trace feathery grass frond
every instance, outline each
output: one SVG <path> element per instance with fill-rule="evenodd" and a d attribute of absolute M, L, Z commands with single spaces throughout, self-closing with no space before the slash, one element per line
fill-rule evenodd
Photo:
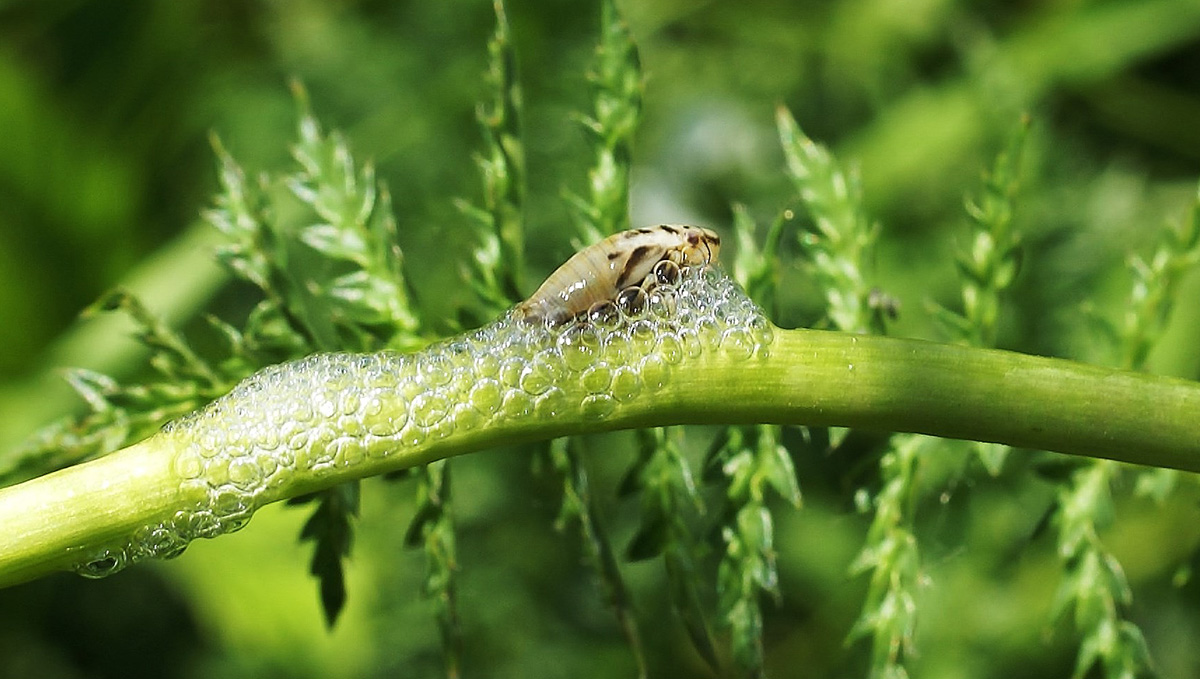
<path fill-rule="evenodd" d="M 425 594 L 434 601 L 440 635 L 446 676 L 451 679 L 461 676 L 462 638 L 457 605 L 457 538 L 451 513 L 451 488 L 449 460 L 439 460 L 423 466 L 419 472 L 417 492 L 417 509 L 406 531 L 404 542 L 408 547 L 421 547 L 426 555 Z"/>
<path fill-rule="evenodd" d="M 869 304 L 872 289 L 862 268 L 870 264 L 870 252 L 878 237 L 879 227 L 870 221 L 863 206 L 861 182 L 856 172 L 844 170 L 830 152 L 807 137 L 786 108 L 779 107 L 775 116 L 786 163 L 786 171 L 813 223 L 814 229 L 800 234 L 800 244 L 810 262 L 814 276 L 826 296 L 826 313 L 832 327 L 849 332 L 866 332 L 882 328 L 882 318 Z"/>
<path fill-rule="evenodd" d="M 593 166 L 588 171 L 586 192 L 582 194 L 565 191 L 564 196 L 576 219 L 582 242 L 593 243 L 608 235 L 629 228 L 629 184 L 633 138 L 639 124 L 644 83 L 637 49 L 613 0 L 601 0 L 600 40 L 587 77 L 592 87 L 593 109 L 592 114 L 582 114 L 577 118 L 587 132 L 595 155 Z"/>
<path fill-rule="evenodd" d="M 1081 638 L 1074 677 L 1082 678 L 1097 665 L 1108 679 L 1118 679 L 1149 675 L 1154 671 L 1144 636 L 1139 627 L 1125 617 L 1133 595 L 1120 563 L 1104 544 L 1100 534 L 1113 520 L 1113 483 L 1128 471 L 1110 460 L 1083 461 L 1059 489 L 1054 517 L 1057 528 L 1058 554 L 1065 572 L 1053 607 L 1057 616 L 1069 616 Z M 1200 199 L 1195 200 L 1182 223 L 1165 231 L 1150 260 L 1134 257 L 1129 261 L 1133 281 L 1125 310 L 1110 336 L 1119 338 L 1117 350 L 1122 369 L 1143 370 L 1150 353 L 1163 331 L 1177 297 L 1176 289 L 1183 275 L 1200 263 Z M 1137 490 L 1163 500 L 1174 485 L 1177 473 L 1172 470 L 1137 471 Z"/>
<path fill-rule="evenodd" d="M 489 101 L 478 105 L 476 116 L 483 134 L 484 150 L 475 158 L 483 186 L 483 204 L 480 208 L 460 198 L 455 203 L 466 216 L 478 242 L 471 261 L 462 275 L 484 307 L 478 314 L 480 320 L 493 317 L 521 298 L 525 243 L 524 209 L 526 185 L 525 153 L 521 130 L 523 102 L 517 68 L 517 58 L 503 0 L 494 0 L 493 4 L 497 28 L 488 43 L 488 69 L 485 80 L 489 86 Z"/>
<path fill-rule="evenodd" d="M 639 122 L 642 80 L 637 52 L 624 21 L 612 0 L 601 0 L 599 39 L 587 76 L 591 89 L 593 111 L 591 115 L 581 114 L 577 118 L 586 131 L 594 154 L 594 163 L 587 173 L 587 191 L 583 196 L 563 189 L 563 197 L 575 218 L 583 243 L 593 243 L 610 234 L 628 227 L 629 180 L 632 138 Z M 604 526 L 597 518 L 599 513 L 589 487 L 586 467 L 580 455 L 581 442 L 573 440 L 552 446 L 552 462 L 564 477 L 564 504 L 577 519 L 582 538 L 625 638 L 632 651 L 640 676 L 646 676 L 646 661 L 629 594 Z"/>

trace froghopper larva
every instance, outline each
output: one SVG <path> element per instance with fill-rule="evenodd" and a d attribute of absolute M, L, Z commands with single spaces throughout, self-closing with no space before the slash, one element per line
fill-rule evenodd
<path fill-rule="evenodd" d="M 652 273 L 665 279 L 678 276 L 677 267 L 702 266 L 715 262 L 720 248 L 720 236 L 712 230 L 700 227 L 683 225 L 660 225 L 619 232 L 579 251 L 552 273 L 530 297 L 516 306 L 513 312 L 517 318 L 527 322 L 560 325 L 582 314 L 602 314 L 607 305 L 616 303 L 637 304 L 641 283 L 654 280 Z M 659 267 L 663 261 L 670 264 Z"/>

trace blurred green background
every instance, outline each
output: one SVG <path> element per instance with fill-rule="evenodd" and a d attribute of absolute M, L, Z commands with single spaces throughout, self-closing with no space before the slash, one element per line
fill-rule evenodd
<path fill-rule="evenodd" d="M 937 338 L 922 306 L 927 299 L 953 305 L 958 291 L 952 259 L 963 229 L 962 201 L 1025 111 L 1034 116 L 1017 224 L 1025 235 L 1025 266 L 1001 324 L 1002 347 L 1109 362 L 1086 308 L 1114 318 L 1128 293 L 1127 257 L 1148 252 L 1167 220 L 1182 217 L 1200 177 L 1200 4 L 1192 0 L 1023 1 L 913 0 L 656 0 L 621 3 L 648 76 L 643 122 L 635 148 L 633 223 L 693 222 L 728 231 L 731 202 L 743 202 L 763 224 L 793 202 L 774 131 L 774 107 L 786 104 L 806 132 L 861 169 L 870 210 L 884 228 L 873 280 L 902 301 L 897 334 Z M 199 217 L 216 185 L 210 131 L 253 173 L 284 165 L 296 118 L 286 81 L 301 79 L 322 122 L 345 132 L 359 157 L 372 159 L 392 194 L 418 302 L 428 314 L 450 316 L 464 296 L 458 266 L 472 245 L 453 198 L 477 199 L 475 106 L 484 94 L 485 43 L 495 23 L 490 2 L 17 1 L 0 2 L 0 446 L 8 449 L 41 424 L 81 406 L 57 376 L 59 366 L 84 366 L 126 378 L 140 371 L 139 353 L 120 318 L 79 320 L 79 311 L 116 284 L 130 287 L 161 315 L 184 327 L 205 310 L 237 323 L 253 300 L 251 291 L 227 286 L 209 251 L 214 237 Z M 411 486 L 368 481 L 357 548 L 348 569 L 350 604 L 336 630 L 325 632 L 304 548 L 294 541 L 305 512 L 270 506 L 237 535 L 193 545 L 178 561 L 142 565 L 99 583 L 63 575 L 0 592 L 0 677 L 307 677 L 439 676 L 442 671 L 432 605 L 420 596 L 424 557 L 399 546 L 411 512 Z M 530 472 L 528 454 L 510 451 L 455 460 L 467 677 L 630 677 L 633 663 L 574 540 L 555 534 L 556 490 Z M 915 677 L 1069 675 L 1076 655 L 1069 627 L 1047 617 L 1058 576 L 1052 542 L 1035 530 L 1049 503 L 1052 486 L 1004 476 L 950 484 L 917 510 L 929 583 L 922 594 Z M 783 603 L 767 606 L 768 669 L 773 676 L 858 676 L 865 646 L 844 644 L 866 585 L 845 575 L 867 525 L 853 509 L 853 489 L 869 481 L 872 460 L 840 456 L 797 459 L 806 508 L 777 513 Z M 584 74 L 596 40 L 599 7 L 575 0 L 512 0 L 508 6 L 524 89 L 529 181 L 530 280 L 539 280 L 570 252 L 571 229 L 560 190 L 582 188 L 591 152 L 572 114 L 590 107 Z M 1135 586 L 1131 617 L 1143 627 L 1164 675 L 1186 677 L 1200 672 L 1200 587 L 1172 582 L 1200 542 L 1196 488 L 1190 479 L 1166 507 L 1129 498 L 1107 538 Z M 666 607 L 660 563 L 626 564 L 654 671 L 663 676 L 709 676 Z M 1175 317 L 1151 362 L 1155 371 L 1200 378 L 1200 277 L 1185 280 Z M 597 438 L 590 464 L 617 544 L 625 544 L 635 523 L 636 500 L 616 501 L 612 487 L 630 459 L 624 434 Z M 782 326 L 808 322 L 820 311 L 818 297 L 795 264 L 784 273 Z M 711 433 L 696 428 L 685 435 L 698 456 Z"/>

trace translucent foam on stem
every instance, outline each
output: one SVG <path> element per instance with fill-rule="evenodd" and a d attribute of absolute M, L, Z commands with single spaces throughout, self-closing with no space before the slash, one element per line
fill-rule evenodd
<path fill-rule="evenodd" d="M 173 468 L 189 505 L 89 554 L 76 565 L 76 572 L 95 578 L 110 574 L 142 558 L 178 556 L 195 537 L 214 537 L 243 527 L 259 506 L 293 495 L 299 480 L 313 487 L 323 479 L 467 435 L 482 435 L 501 423 L 571 417 L 581 420 L 602 420 L 623 409 L 636 409 L 670 388 L 673 373 L 697 368 L 694 359 L 718 351 L 725 359 L 763 359 L 772 341 L 772 329 L 762 312 L 724 273 L 710 267 L 685 268 L 678 283 L 655 286 L 635 314 L 621 308 L 615 316 L 596 320 L 580 319 L 558 327 L 524 322 L 510 314 L 494 323 L 411 354 L 321 354 L 263 369 L 208 406 L 166 426 L 157 436 L 173 438 Z"/>

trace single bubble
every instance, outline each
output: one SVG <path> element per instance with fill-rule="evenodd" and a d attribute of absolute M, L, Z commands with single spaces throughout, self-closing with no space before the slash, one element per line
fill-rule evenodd
<path fill-rule="evenodd" d="M 209 438 L 202 438 L 200 442 L 197 445 L 197 451 L 201 457 L 208 459 L 216 458 L 221 452 L 222 448 L 215 445 L 216 444 L 210 445 L 205 442 L 213 440 Z"/>
<path fill-rule="evenodd" d="M 636 372 L 627 367 L 620 367 L 615 372 L 613 376 L 611 390 L 612 394 L 618 401 L 627 402 L 635 398 L 641 390 L 641 380 Z"/>
<path fill-rule="evenodd" d="M 368 456 L 372 458 L 379 459 L 385 458 L 395 452 L 398 446 L 397 442 L 393 439 L 373 436 L 367 436 L 365 443 L 365 448 Z"/>
<path fill-rule="evenodd" d="M 710 347 L 714 347 L 719 346 L 720 338 L 721 326 L 713 316 L 709 315 L 705 315 L 696 320 L 695 326 L 701 342 Z"/>
<path fill-rule="evenodd" d="M 288 418 L 290 420 L 299 423 L 310 422 L 314 417 L 314 411 L 308 403 L 300 401 L 293 404 L 293 409 Z"/>
<path fill-rule="evenodd" d="M 427 393 L 416 397 L 413 401 L 411 409 L 414 423 L 419 427 L 431 427 L 446 417 L 448 410 L 448 405 L 444 397 L 436 393 Z"/>
<path fill-rule="evenodd" d="M 644 358 L 639 365 L 639 371 L 642 377 L 643 382 L 651 389 L 659 389 L 666 385 L 669 375 L 669 365 L 661 355 L 653 354 Z"/>
<path fill-rule="evenodd" d="M 337 419 L 336 428 L 345 435 L 353 437 L 359 437 L 366 434 L 367 430 L 365 425 L 361 418 L 356 416 L 342 416 Z"/>
<path fill-rule="evenodd" d="M 496 414 L 500 407 L 503 399 L 503 395 L 500 383 L 493 379 L 481 379 L 471 390 L 469 398 L 472 405 L 482 413 L 486 415 Z"/>
<path fill-rule="evenodd" d="M 400 433 L 399 442 L 405 446 L 412 447 L 416 447 L 422 444 L 426 440 L 427 430 L 414 424 L 410 424 Z"/>
<path fill-rule="evenodd" d="M 684 353 L 683 345 L 678 335 L 672 332 L 668 332 L 659 337 L 658 350 L 658 354 L 663 360 L 669 364 L 677 364 L 682 361 Z"/>
<path fill-rule="evenodd" d="M 725 354 L 731 358 L 739 360 L 749 359 L 753 354 L 756 343 L 750 332 L 744 328 L 733 327 L 724 331 L 720 338 L 721 347 Z"/>
<path fill-rule="evenodd" d="M 539 418 L 546 419 L 555 417 L 563 414 L 566 410 L 568 403 L 566 395 L 564 391 L 557 387 L 552 387 L 537 398 L 534 407 L 535 412 Z"/>
<path fill-rule="evenodd" d="M 443 386 L 449 383 L 451 379 L 452 366 L 444 355 L 437 351 L 435 346 L 434 351 L 424 353 L 419 363 L 419 371 L 426 383 L 433 386 Z"/>
<path fill-rule="evenodd" d="M 122 570 L 127 564 L 127 558 L 123 549 L 105 549 L 77 566 L 74 571 L 85 578 L 97 579 L 106 577 Z"/>
<path fill-rule="evenodd" d="M 301 430 L 292 435 L 286 442 L 286 447 L 290 450 L 296 452 L 303 450 L 308 446 L 310 435 L 308 431 Z"/>
<path fill-rule="evenodd" d="M 333 444 L 335 464 L 342 467 L 355 465 L 363 461 L 366 456 L 366 452 L 360 439 L 348 436 L 337 439 Z"/>
<path fill-rule="evenodd" d="M 533 412 L 533 399 L 528 393 L 518 390 L 509 390 L 505 395 L 502 410 L 505 415 L 509 417 L 521 417 L 526 416 Z"/>
<path fill-rule="evenodd" d="M 500 368 L 500 363 L 498 357 L 494 354 L 488 351 L 486 347 L 482 347 L 480 354 L 475 357 L 474 362 L 475 371 L 482 377 L 491 378 L 495 378 L 499 376 Z"/>
<path fill-rule="evenodd" d="M 607 394 L 592 394 L 583 399 L 581 405 L 581 410 L 582 414 L 586 419 L 595 420 L 604 419 L 613 413 L 616 407 L 616 402 L 613 397 Z"/>
<path fill-rule="evenodd" d="M 377 418 L 383 411 L 384 406 L 376 391 L 372 391 L 370 396 L 364 400 L 362 414 L 366 419 L 371 420 Z"/>
<path fill-rule="evenodd" d="M 590 393 L 601 393 L 607 391 L 612 379 L 612 372 L 606 363 L 599 363 L 586 369 L 581 377 L 581 383 L 585 390 Z"/>
<path fill-rule="evenodd" d="M 199 453 L 199 447 L 194 444 L 176 456 L 174 463 L 175 473 L 183 479 L 195 479 L 200 477 L 204 470 L 205 464 Z"/>
<path fill-rule="evenodd" d="M 317 392 L 315 403 L 317 414 L 322 420 L 328 420 L 333 416 L 337 414 L 337 397 L 327 391 Z"/>
<path fill-rule="evenodd" d="M 692 358 L 698 358 L 703 352 L 703 347 L 700 337 L 695 329 L 688 327 L 681 327 L 678 333 L 678 338 L 685 356 Z"/>
<path fill-rule="evenodd" d="M 634 343 L 638 345 L 640 351 L 644 353 L 653 348 L 659 337 L 660 331 L 654 322 L 644 321 L 636 321 L 630 324 L 628 332 Z"/>
<path fill-rule="evenodd" d="M 483 425 L 487 420 L 482 413 L 472 405 L 465 403 L 459 403 L 453 408 L 452 419 L 455 427 L 464 431 L 475 429 Z"/>
<path fill-rule="evenodd" d="M 339 411 L 342 416 L 347 417 L 356 415 L 362 407 L 362 400 L 359 389 L 353 386 L 342 393 L 339 403 Z"/>
<path fill-rule="evenodd" d="M 645 313 L 647 305 L 647 293 L 642 287 L 636 286 L 631 286 L 620 291 L 617 296 L 615 302 L 616 306 L 621 312 L 626 319 L 635 319 L 640 317 Z"/>
<path fill-rule="evenodd" d="M 269 477 L 277 472 L 279 468 L 279 462 L 274 455 L 267 451 L 258 449 L 253 456 L 254 462 L 263 478 Z"/>
<path fill-rule="evenodd" d="M 500 379 L 503 384 L 509 387 L 519 387 L 521 376 L 525 367 L 525 362 L 522 358 L 513 357 L 505 359 L 501 362 L 500 373 Z"/>
<path fill-rule="evenodd" d="M 231 485 L 223 485 L 210 494 L 210 505 L 214 514 L 221 517 L 234 515 L 246 512 L 249 508 L 247 494 Z"/>
<path fill-rule="evenodd" d="M 261 470 L 255 461 L 244 456 L 231 460 L 228 466 L 228 473 L 229 481 L 235 486 L 244 490 L 257 486 L 262 480 L 262 474 Z"/>
<path fill-rule="evenodd" d="M 453 369 L 470 364 L 473 359 L 472 350 L 472 344 L 465 338 L 460 338 L 449 340 L 443 346 L 442 352 Z"/>
<path fill-rule="evenodd" d="M 451 417 L 447 417 L 432 427 L 428 432 L 434 440 L 443 439 L 448 437 L 455 432 L 455 420 Z"/>
<path fill-rule="evenodd" d="M 393 436 L 402 430 L 408 419 L 408 413 L 403 401 L 396 401 L 391 406 L 390 411 L 386 416 L 380 415 L 369 420 L 367 426 L 367 432 L 373 435 L 382 437 Z"/>
<path fill-rule="evenodd" d="M 541 394 L 551 387 L 558 377 L 557 372 L 552 365 L 543 359 L 534 359 L 523 371 L 520 378 L 520 388 L 530 394 L 537 395 Z"/>

